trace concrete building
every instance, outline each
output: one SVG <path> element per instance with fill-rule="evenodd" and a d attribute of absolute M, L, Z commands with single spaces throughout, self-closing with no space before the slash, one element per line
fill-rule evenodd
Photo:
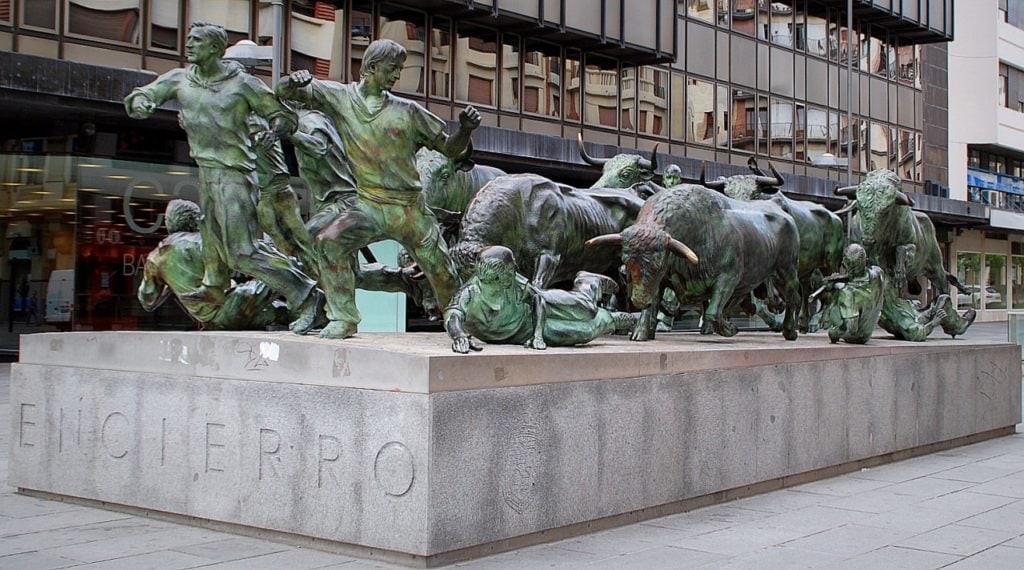
<path fill-rule="evenodd" d="M 962 279 L 972 290 L 961 299 L 984 307 L 988 318 L 1004 317 L 1007 310 L 1024 309 L 1024 101 L 1024 2 L 1017 0 L 981 0 L 956 5 L 957 38 L 949 47 L 949 88 L 949 184 L 951 197 L 980 206 L 987 212 L 988 225 L 958 231 L 954 244 L 957 267 Z"/>
<path fill-rule="evenodd" d="M 410 57 L 396 90 L 451 121 L 467 103 L 482 109 L 485 124 L 474 136 L 477 161 L 518 172 L 533 171 L 577 185 L 590 185 L 599 174 L 579 159 L 574 138 L 582 131 L 592 156 L 659 148 L 659 164 L 676 163 L 694 180 L 704 162 L 711 177 L 742 172 L 750 155 L 775 163 L 795 195 L 838 206 L 830 191 L 877 167 L 896 169 L 922 209 L 936 221 L 947 253 L 959 228 L 988 227 L 990 207 L 968 201 L 947 174 L 947 42 L 953 37 L 953 0 L 802 0 L 771 2 L 764 0 L 283 0 L 283 70 L 309 69 L 318 77 L 347 81 L 357 78 L 363 48 L 375 38 L 388 37 L 405 45 Z M 93 330 L 116 328 L 186 328 L 192 325 L 175 305 L 145 314 L 133 299 L 143 255 L 161 238 L 160 214 L 167 199 L 195 196 L 197 179 L 172 107 L 146 123 L 127 119 L 120 101 L 131 88 L 184 63 L 184 39 L 190 21 L 205 20 L 225 25 L 233 41 L 271 42 L 276 2 L 252 0 L 0 0 L 0 251 L 0 320 L 12 347 L 19 331 L 53 327 Z M 364 299 L 370 317 L 363 330 L 400 330 L 408 321 L 403 301 L 384 294 Z M 253 70 L 270 82 L 270 64 Z M 847 6 L 852 6 L 852 30 L 847 25 Z"/>

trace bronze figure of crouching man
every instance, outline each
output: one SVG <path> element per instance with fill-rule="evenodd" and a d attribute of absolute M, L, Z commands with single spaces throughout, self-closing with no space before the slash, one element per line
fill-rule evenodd
<path fill-rule="evenodd" d="M 361 247 L 383 239 L 394 239 L 404 246 L 425 274 L 441 305 L 447 305 L 458 287 L 457 277 L 435 218 L 425 205 L 415 161 L 416 151 L 425 146 L 451 157 L 458 157 L 469 143 L 471 131 L 480 125 L 480 114 L 470 106 L 460 113 L 458 130 L 449 138 L 444 132 L 445 123 L 417 103 L 394 95 L 389 91 L 398 79 L 406 58 L 406 50 L 394 41 L 383 39 L 372 42 L 364 52 L 359 81 L 351 84 L 314 80 L 308 71 L 297 71 L 279 83 L 277 93 L 283 100 L 294 100 L 322 112 L 333 121 L 340 136 L 356 182 L 357 199 L 352 207 L 342 212 L 314 237 L 314 250 L 320 270 L 320 282 L 327 296 L 327 315 L 331 322 L 319 333 L 322 338 L 345 338 L 355 334 L 360 318 L 355 302 L 355 278 L 354 253 Z"/>
<path fill-rule="evenodd" d="M 277 100 L 268 87 L 237 64 L 222 59 L 228 40 L 225 30 L 214 24 L 194 22 L 189 32 L 186 45 L 190 66 L 169 71 L 147 85 L 134 90 L 125 99 L 126 110 L 132 118 L 147 119 L 164 101 L 177 100 L 180 106 L 179 122 L 187 134 L 191 153 L 200 170 L 200 205 L 203 215 L 200 226 L 204 255 L 203 287 L 218 291 L 228 290 L 232 270 L 253 276 L 284 296 L 289 308 L 299 316 L 290 326 L 293 333 L 304 334 L 313 327 L 317 310 L 323 301 L 313 281 L 296 267 L 291 260 L 276 250 L 256 245 L 261 235 L 257 212 L 258 183 L 256 173 L 257 146 L 272 146 L 279 136 L 295 130 L 295 118 Z M 268 120 L 272 130 L 251 139 L 248 123 L 251 112 Z"/>

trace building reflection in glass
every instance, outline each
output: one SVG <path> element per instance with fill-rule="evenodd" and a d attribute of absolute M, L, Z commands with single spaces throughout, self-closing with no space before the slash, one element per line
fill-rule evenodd
<path fill-rule="evenodd" d="M 714 138 L 714 84 L 691 78 L 687 82 L 686 104 L 687 112 L 687 141 L 695 143 L 709 145 L 713 144 Z"/>

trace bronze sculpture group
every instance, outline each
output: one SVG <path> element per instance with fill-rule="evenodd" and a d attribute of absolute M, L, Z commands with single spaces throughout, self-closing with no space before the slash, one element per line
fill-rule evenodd
<path fill-rule="evenodd" d="M 852 242 L 843 255 L 844 231 L 840 216 L 814 203 L 793 200 L 778 191 L 785 181 L 773 167 L 768 176 L 750 159 L 751 174 L 717 180 L 685 185 L 679 166 L 667 166 L 660 185 L 655 184 L 657 153 L 596 159 L 578 142 L 584 162 L 603 167 L 601 179 L 592 188 L 572 188 L 533 174 L 509 174 L 471 162 L 471 134 L 482 119 L 472 106 L 460 112 L 457 131 L 447 136 L 444 122 L 417 103 L 390 93 L 405 63 L 405 49 L 391 40 L 376 40 L 365 49 L 358 82 L 347 84 L 315 79 L 305 70 L 283 77 L 274 92 L 235 63 L 223 59 L 228 37 L 219 25 L 193 23 L 186 44 L 190 65 L 164 74 L 125 97 L 126 111 L 134 118 L 147 118 L 159 105 L 175 99 L 200 175 L 200 204 L 172 201 L 166 213 L 168 236 L 148 258 L 138 298 L 149 311 L 174 294 L 193 318 L 210 329 L 248 329 L 286 322 L 297 335 L 319 328 L 321 338 L 342 339 L 358 332 L 355 288 L 406 292 L 417 299 L 434 298 L 457 353 L 481 349 L 474 337 L 488 342 L 521 344 L 535 349 L 582 344 L 606 334 L 631 333 L 633 341 L 654 339 L 660 306 L 696 305 L 703 311 L 701 333 L 731 336 L 738 332 L 727 316 L 737 307 L 758 314 L 790 340 L 811 329 L 811 309 L 821 300 L 821 320 L 832 342 L 866 343 L 877 325 L 905 340 L 922 340 L 938 325 L 950 336 L 964 333 L 975 313 L 958 314 L 949 298 L 949 284 L 963 287 L 942 268 L 932 224 L 899 189 L 900 178 L 888 170 L 871 172 L 860 185 L 835 191 L 850 199 Z M 404 269 L 359 262 L 358 251 L 383 238 L 399 241 L 415 265 Z M 302 222 L 280 141 L 290 140 L 313 203 L 309 221 Z M 940 296 L 921 308 L 903 295 L 921 293 L 918 277 L 928 278 Z M 232 272 L 252 278 L 244 283 L 232 282 Z"/>

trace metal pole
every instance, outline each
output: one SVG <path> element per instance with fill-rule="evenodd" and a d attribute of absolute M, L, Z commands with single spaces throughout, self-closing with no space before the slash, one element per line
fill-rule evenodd
<path fill-rule="evenodd" d="M 846 18 L 847 22 L 847 117 L 847 176 L 846 185 L 851 187 L 853 178 L 852 171 L 852 161 L 853 157 L 852 146 L 852 141 L 854 134 L 854 129 L 852 113 L 853 71 L 852 65 L 853 57 L 852 49 L 853 19 L 853 0 L 847 0 Z M 852 211 L 847 213 L 846 228 L 846 244 L 851 243 L 852 233 Z M 861 152 L 866 151 L 862 147 Z"/>
<path fill-rule="evenodd" d="M 852 62 L 853 58 L 851 37 L 854 32 L 853 27 L 853 0 L 847 0 L 847 100 L 848 137 L 847 144 L 847 186 L 852 185 L 852 160 L 853 156 L 852 149 L 853 127 L 852 105 L 853 93 L 853 71 Z"/>
<path fill-rule="evenodd" d="M 282 47 L 283 25 L 283 16 L 284 0 L 271 0 L 273 21 L 272 44 L 272 85 L 276 86 L 279 81 L 281 74 L 282 61 L 283 51 Z"/>

